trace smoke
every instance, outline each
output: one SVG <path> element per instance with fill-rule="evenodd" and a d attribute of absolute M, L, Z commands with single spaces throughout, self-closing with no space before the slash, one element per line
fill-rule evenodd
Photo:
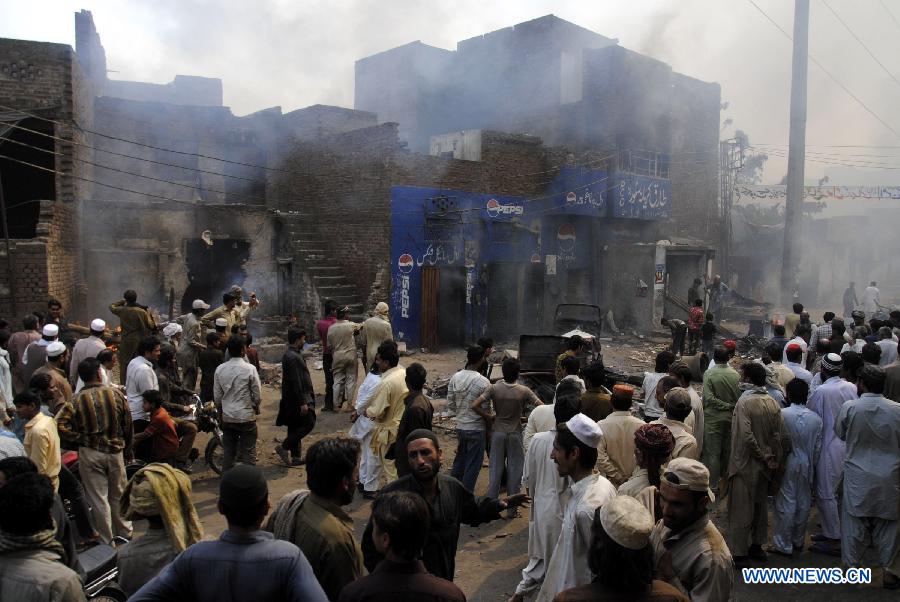
<path fill-rule="evenodd" d="M 787 145 L 791 43 L 749 3 L 706 0 L 586 3 L 574 0 L 491 3 L 487 6 L 474 0 L 423 2 L 413 0 L 344 2 L 269 0 L 224 3 L 207 0 L 144 2 L 83 1 L 54 4 L 51 11 L 34 3 L 7 3 L 2 10 L 8 18 L 0 19 L 0 36 L 73 43 L 72 12 L 79 8 L 91 9 L 108 54 L 112 78 L 165 83 L 177 73 L 223 78 L 226 102 L 239 115 L 280 104 L 286 111 L 317 103 L 353 106 L 354 60 L 416 40 L 453 50 L 457 41 L 550 13 L 617 40 L 623 45 L 671 64 L 677 70 L 697 78 L 722 83 L 723 99 L 733 103 L 727 117 L 757 141 Z M 809 49 L 834 75 L 895 129 L 900 129 L 896 85 L 823 7 L 812 4 Z M 808 143 L 815 144 L 898 145 L 899 141 L 817 68 L 810 64 Z M 834 4 L 834 8 L 886 65 L 895 53 L 896 25 L 878 0 Z M 793 2 L 756 1 L 785 31 L 792 32 Z M 763 180 L 775 183 L 785 171 L 786 161 L 773 156 Z M 822 178 L 828 163 L 809 161 L 808 178 Z"/>

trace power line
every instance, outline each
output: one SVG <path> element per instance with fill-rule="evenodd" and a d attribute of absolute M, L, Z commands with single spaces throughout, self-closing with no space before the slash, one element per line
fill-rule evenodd
<path fill-rule="evenodd" d="M 264 205 L 266 198 L 256 195 L 231 193 L 206 187 L 200 187 L 185 183 L 172 181 L 156 177 L 132 172 L 118 168 L 108 166 L 78 157 L 74 157 L 75 160 L 85 164 L 135 177 L 143 178 L 149 180 L 190 189 L 194 191 L 204 191 L 238 198 L 242 198 L 262 200 Z M 8 142 L 57 156 L 63 156 L 63 153 L 58 152 L 32 145 L 12 139 L 8 138 L 3 141 Z"/>
<path fill-rule="evenodd" d="M 812 62 L 846 93 L 852 98 L 867 112 L 898 138 L 900 138 L 900 133 L 891 126 L 871 109 L 857 96 L 846 86 L 842 83 L 811 54 L 807 53 L 808 59 Z M 787 32 L 771 17 L 753 0 L 746 0 L 756 9 L 785 36 L 788 40 L 793 41 L 791 35 Z"/>
<path fill-rule="evenodd" d="M 0 159 L 4 159 L 46 172 L 70 177 L 112 189 L 194 207 L 210 206 L 207 204 L 181 200 L 151 193 L 143 192 L 104 183 L 100 181 L 42 166 L 6 155 L 0 154 Z M 542 196 L 522 198 L 522 204 L 558 197 L 564 192 L 556 192 Z M 601 183 L 609 179 L 610 174 L 596 180 L 574 187 L 573 190 L 585 189 L 595 184 Z M 471 211 L 482 211 L 481 206 L 463 209 L 449 210 L 442 213 L 442 215 L 457 213 L 465 213 Z M 407 211 L 403 213 L 419 215 L 420 211 Z M 355 224 L 368 224 L 370 221 L 360 221 Z M 348 225 L 354 225 L 354 222 L 342 222 Z"/>
<path fill-rule="evenodd" d="M 806 155 L 805 160 L 810 162 L 817 163 L 840 166 L 872 169 L 895 170 L 900 170 L 900 165 L 894 165 L 882 163 L 866 162 L 861 161 L 853 163 L 831 159 L 826 157 L 812 156 Z M 765 150 L 766 153 L 779 158 L 787 158 L 787 152 L 783 150 Z"/>
<path fill-rule="evenodd" d="M 72 123 L 83 132 L 117 141 L 131 144 L 164 152 L 168 152 L 186 156 L 208 159 L 252 168 L 304 177 L 308 174 L 295 171 L 235 161 L 207 155 L 155 146 L 86 129 L 81 126 L 73 119 Z M 199 169 L 178 165 L 159 162 L 139 157 L 124 154 L 88 145 L 64 138 L 60 138 L 44 133 L 33 130 L 26 130 L 36 134 L 51 137 L 64 142 L 83 146 L 104 152 L 143 161 L 147 161 L 175 167 L 197 171 L 204 171 Z M 69 125 L 68 123 L 55 120 L 32 113 L 28 111 L 0 104 L 0 108 L 56 125 Z M 510 174 L 510 177 L 527 177 L 551 173 L 567 165 L 561 164 L 542 171 L 517 174 Z M 215 172 L 203 172 L 228 177 L 236 177 L 228 175 Z M 589 166 L 598 162 L 592 160 L 583 166 Z"/>
<path fill-rule="evenodd" d="M 806 144 L 807 147 L 828 148 L 861 148 L 884 149 L 900 149 L 900 145 L 860 145 L 844 144 L 840 145 L 812 144 Z M 787 147 L 789 144 L 781 143 L 754 143 L 754 146 Z"/>
<path fill-rule="evenodd" d="M 883 0 L 879 0 L 880 4 L 887 13 L 898 28 L 900 28 L 900 22 L 894 15 L 890 10 Z"/>
<path fill-rule="evenodd" d="M 259 181 L 257 179 L 244 177 L 222 172 L 218 172 L 185 166 L 122 153 L 108 150 L 98 147 L 35 130 L 17 124 L 7 123 L 4 126 L 13 128 L 41 136 L 53 139 L 61 142 L 78 146 L 99 152 L 168 167 L 178 168 L 189 171 L 193 171 L 201 173 L 253 182 Z M 11 140 L 9 137 L 5 140 Z"/>
<path fill-rule="evenodd" d="M 822 0 L 825 6 L 844 27 L 850 34 L 891 79 L 897 84 L 900 85 L 900 80 L 892 73 L 886 67 L 875 55 L 862 40 L 849 26 L 830 5 L 827 0 Z"/>
<path fill-rule="evenodd" d="M 64 172 L 11 157 L 6 155 L 0 154 L 0 158 L 37 169 L 42 171 L 64 176 L 70 177 L 109 188 L 140 195 L 159 199 L 175 203 L 196 206 L 197 204 L 192 202 L 179 200 L 150 193 L 137 191 L 125 188 L 107 184 L 88 178 L 71 173 Z"/>

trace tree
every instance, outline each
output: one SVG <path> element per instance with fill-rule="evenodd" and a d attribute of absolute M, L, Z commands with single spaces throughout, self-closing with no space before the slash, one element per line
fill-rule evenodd
<path fill-rule="evenodd" d="M 742 167 L 736 172 L 736 183 L 739 185 L 758 185 L 762 180 L 762 174 L 768 157 L 766 153 L 755 152 L 745 158 Z M 735 137 L 742 151 L 750 147 L 749 140 L 749 136 L 741 130 L 736 130 Z"/>

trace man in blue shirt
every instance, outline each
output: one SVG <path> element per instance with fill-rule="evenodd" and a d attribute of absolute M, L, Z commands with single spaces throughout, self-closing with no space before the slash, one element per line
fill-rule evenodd
<path fill-rule="evenodd" d="M 267 482 L 259 468 L 249 465 L 238 465 L 224 474 L 221 479 L 218 511 L 227 518 L 228 528 L 217 541 L 202 541 L 191 546 L 183 552 L 155 578 L 143 586 L 130 600 L 137 601 L 192 600 L 200 602 L 224 602 L 250 600 L 327 602 L 327 597 L 320 586 L 306 557 L 295 544 L 274 539 L 272 534 L 259 529 L 269 509 Z"/>

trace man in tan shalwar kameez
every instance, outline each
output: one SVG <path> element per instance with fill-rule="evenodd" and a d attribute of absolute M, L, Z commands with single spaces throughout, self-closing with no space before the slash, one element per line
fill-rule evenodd
<path fill-rule="evenodd" d="M 748 362 L 743 365 L 743 382 L 751 387 L 742 394 L 735 407 L 731 432 L 731 447 L 728 471 L 728 527 L 726 540 L 737 565 L 747 562 L 748 557 L 763 560 L 767 555 L 761 546 L 767 540 L 767 496 L 770 489 L 777 490 L 777 476 L 791 450 L 791 438 L 781 413 L 780 404 L 765 392 L 766 370 L 760 363 Z"/>

